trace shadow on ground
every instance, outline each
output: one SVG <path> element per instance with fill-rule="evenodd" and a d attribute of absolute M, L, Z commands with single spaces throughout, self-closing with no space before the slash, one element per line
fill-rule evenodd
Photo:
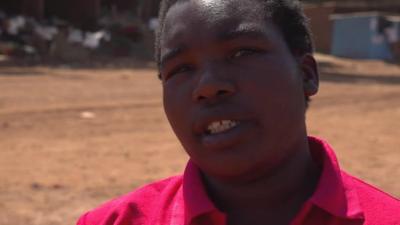
<path fill-rule="evenodd" d="M 392 85 L 399 85 L 400 83 L 400 76 L 396 76 L 378 75 L 380 74 L 372 75 L 348 74 L 332 73 L 326 72 L 322 72 L 320 76 L 320 80 L 323 81 L 329 82 L 344 83 L 374 83 Z"/>
<path fill-rule="evenodd" d="M 97 57 L 90 60 L 82 61 L 72 61 L 50 60 L 25 59 L 9 58 L 0 60 L 0 76 L 20 76 L 41 75 L 44 73 L 32 70 L 17 70 L 21 67 L 25 68 L 34 67 L 47 67 L 51 68 L 74 69 L 109 69 L 113 70 L 124 69 L 156 69 L 156 63 L 151 59 L 128 57 L 119 57 L 115 58 L 111 57 Z"/>

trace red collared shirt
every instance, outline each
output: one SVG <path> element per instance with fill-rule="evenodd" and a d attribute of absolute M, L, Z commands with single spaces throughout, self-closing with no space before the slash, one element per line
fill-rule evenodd
<path fill-rule="evenodd" d="M 206 193 L 200 175 L 199 170 L 190 160 L 183 176 L 172 177 L 143 187 L 131 193 L 106 203 L 95 209 L 84 214 L 78 221 L 77 225 L 222 225 L 226 224 L 226 215 L 216 208 Z M 319 139 L 310 137 L 309 144 L 313 157 L 322 167 L 321 176 L 315 191 L 309 200 L 305 202 L 302 208 L 290 225 L 400 225 L 400 201 L 352 176 L 340 170 L 337 160 L 333 151 L 327 143 Z"/>

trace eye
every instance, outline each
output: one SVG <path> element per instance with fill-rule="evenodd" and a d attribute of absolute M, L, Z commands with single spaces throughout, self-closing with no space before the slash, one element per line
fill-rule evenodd
<path fill-rule="evenodd" d="M 233 59 L 241 57 L 248 56 L 262 52 L 261 51 L 261 50 L 250 48 L 240 48 L 242 49 L 238 49 L 232 52 L 231 56 L 230 54 L 230 59 Z"/>
<path fill-rule="evenodd" d="M 166 79 L 172 78 L 171 77 L 176 75 L 181 74 L 192 71 L 193 69 L 194 71 L 194 67 L 191 65 L 187 64 L 183 64 L 183 65 L 176 66 L 176 67 L 171 70 L 171 71 L 167 73 L 167 75 Z"/>

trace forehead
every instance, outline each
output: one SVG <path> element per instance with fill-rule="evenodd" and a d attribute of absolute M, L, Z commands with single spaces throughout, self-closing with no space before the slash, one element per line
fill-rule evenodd
<path fill-rule="evenodd" d="M 266 23 L 262 5 L 258 0 L 249 0 L 245 1 L 241 0 L 190 0 L 179 2 L 172 6 L 166 15 L 164 27 L 162 33 L 161 46 L 169 46 L 181 41 L 189 36 L 191 36 L 196 39 L 201 39 L 202 37 L 213 36 L 231 31 L 237 29 L 253 29 L 264 30 Z"/>

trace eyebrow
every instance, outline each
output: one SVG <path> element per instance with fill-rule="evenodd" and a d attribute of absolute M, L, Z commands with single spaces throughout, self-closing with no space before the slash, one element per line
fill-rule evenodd
<path fill-rule="evenodd" d="M 163 67 L 167 61 L 172 60 L 174 58 L 175 58 L 187 50 L 187 47 L 185 46 L 182 46 L 175 48 L 166 52 L 166 53 L 162 55 L 160 62 L 160 68 L 164 68 Z"/>
<path fill-rule="evenodd" d="M 218 41 L 221 42 L 228 41 L 240 38 L 249 38 L 260 39 L 264 39 L 268 40 L 269 38 L 267 34 L 264 31 L 257 28 L 249 27 L 241 28 L 233 30 L 227 31 L 229 32 L 224 32 L 217 37 Z"/>
<path fill-rule="evenodd" d="M 269 39 L 267 35 L 262 30 L 255 28 L 240 28 L 242 29 L 238 29 L 227 31 L 229 32 L 224 32 L 217 36 L 217 42 L 224 42 L 229 41 L 240 38 L 244 38 L 265 39 Z M 181 46 L 168 51 L 163 55 L 161 56 L 160 63 L 160 68 L 163 68 L 167 61 L 171 60 L 175 58 L 187 51 L 188 47 L 183 45 Z"/>

